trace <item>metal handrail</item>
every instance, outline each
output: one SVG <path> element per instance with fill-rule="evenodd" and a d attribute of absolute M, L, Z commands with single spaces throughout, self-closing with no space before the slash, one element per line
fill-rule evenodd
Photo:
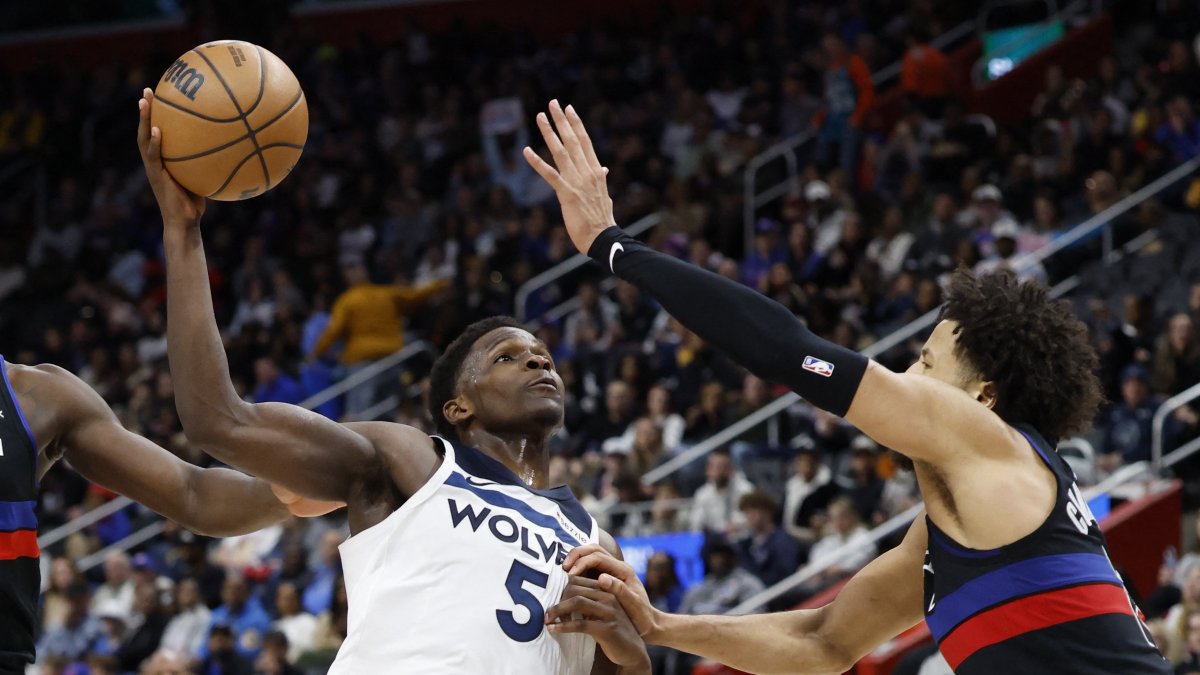
<path fill-rule="evenodd" d="M 421 339 L 408 344 L 400 350 L 373 362 L 359 371 L 321 391 L 314 394 L 297 405 L 301 407 L 311 410 L 340 395 L 419 354 L 435 354 L 436 352 L 431 344 Z"/>
<path fill-rule="evenodd" d="M 589 257 L 584 253 L 576 254 L 528 280 L 517 289 L 514 298 L 514 313 L 523 324 L 529 321 L 527 304 L 530 296 L 535 291 L 547 286 L 590 261 Z M 623 228 L 629 236 L 636 236 L 656 226 L 661 220 L 661 215 L 658 211 L 645 216 L 628 226 Z"/>
<path fill-rule="evenodd" d="M 141 529 L 94 553 L 79 559 L 75 564 L 80 572 L 86 572 L 102 563 L 107 556 L 113 553 L 126 551 L 157 536 L 164 531 L 164 521 L 160 520 L 149 524 Z"/>
<path fill-rule="evenodd" d="M 65 539 L 72 534 L 116 513 L 134 503 L 133 499 L 123 496 L 118 496 L 110 501 L 95 508 L 38 537 L 39 548 L 45 549 Z"/>
<path fill-rule="evenodd" d="M 786 194 L 800 175 L 794 150 L 813 139 L 812 131 L 805 131 L 792 137 L 778 141 L 749 160 L 743 173 L 743 224 L 745 235 L 745 251 L 752 250 L 755 215 L 760 207 Z M 756 182 L 758 171 L 769 162 L 782 156 L 787 164 L 788 176 L 778 184 L 756 193 Z M 941 50 L 971 34 L 975 29 L 974 22 L 967 20 L 931 40 L 930 45 Z M 897 76 L 902 71 L 902 57 L 871 75 L 872 84 L 877 87 Z"/>
<path fill-rule="evenodd" d="M 1108 227 L 1113 220 L 1184 177 L 1200 167 L 1200 156 L 1171 171 L 1101 212 L 1075 226 L 1062 236 L 1023 257 L 1016 266 L 1019 271 L 1054 254 L 1100 229 Z M 802 399 L 793 392 L 789 392 L 758 410 L 645 474 L 642 479 L 645 483 L 654 483 L 659 481 L 773 416 L 780 413 Z M 941 310 L 937 309 L 929 312 L 866 348 L 861 352 L 872 359 L 932 324 Z M 1077 274 L 1053 286 L 1050 295 L 1056 298 L 1075 289 L 1080 282 Z"/>
<path fill-rule="evenodd" d="M 1156 474 L 1162 471 L 1163 466 L 1164 434 L 1165 421 L 1170 414 L 1194 400 L 1200 397 L 1200 382 L 1164 401 L 1156 410 L 1152 419 L 1151 456 L 1151 464 Z"/>
<path fill-rule="evenodd" d="M 752 613 L 823 572 L 849 554 L 856 553 L 866 546 L 866 542 L 846 543 L 834 551 L 824 561 L 813 564 L 808 564 L 774 585 L 747 599 L 727 612 L 731 616 Z M 1142 461 L 1122 468 L 1100 483 L 1083 491 L 1083 497 L 1086 502 L 1101 494 L 1143 477 L 1149 472 L 1149 463 Z M 869 531 L 870 545 L 874 546 L 887 537 L 910 525 L 925 507 L 922 501 Z"/>

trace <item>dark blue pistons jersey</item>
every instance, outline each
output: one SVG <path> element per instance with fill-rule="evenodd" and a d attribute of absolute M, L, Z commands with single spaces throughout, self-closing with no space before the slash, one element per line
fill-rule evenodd
<path fill-rule="evenodd" d="M 7 366 L 0 356 L 0 371 L 3 375 L 3 385 L 0 389 L 0 673 L 24 673 L 25 665 L 34 661 L 35 629 L 40 583 L 39 554 L 35 510 L 37 486 L 37 446 L 7 378 Z"/>
<path fill-rule="evenodd" d="M 1173 671 L 1154 644 L 1140 614 L 1108 557 L 1103 534 L 1075 482 L 1073 471 L 1044 438 L 1030 427 L 1016 426 L 1056 477 L 1057 495 L 1053 511 L 1037 530 L 1018 541 L 994 550 L 968 549 L 956 543 L 927 518 L 929 538 L 925 561 L 925 620 L 947 662 L 958 675 L 1101 675 L 1168 675 Z"/>

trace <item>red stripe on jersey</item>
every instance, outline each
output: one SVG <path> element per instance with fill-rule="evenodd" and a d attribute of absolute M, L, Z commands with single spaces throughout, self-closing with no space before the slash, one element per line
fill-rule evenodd
<path fill-rule="evenodd" d="M 985 611 L 965 621 L 948 634 L 938 646 L 952 669 L 957 669 L 960 664 L 977 651 L 1025 633 L 1072 621 L 1105 614 L 1134 614 L 1124 588 L 1110 584 L 1096 583 L 1040 593 L 1013 601 Z"/>
<path fill-rule="evenodd" d="M 38 558 L 40 551 L 37 540 L 37 530 L 17 530 L 9 532 L 0 532 L 0 560 L 11 560 L 19 558 Z"/>

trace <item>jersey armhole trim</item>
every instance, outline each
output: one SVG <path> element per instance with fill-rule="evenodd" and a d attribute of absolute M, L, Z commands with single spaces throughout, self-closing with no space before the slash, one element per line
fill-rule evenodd
<path fill-rule="evenodd" d="M 19 401 L 12 387 L 7 374 L 6 362 L 3 356 L 0 354 L 0 375 L 12 401 L 17 414 L 32 446 L 36 457 L 39 447 L 28 423 L 24 415 Z"/>

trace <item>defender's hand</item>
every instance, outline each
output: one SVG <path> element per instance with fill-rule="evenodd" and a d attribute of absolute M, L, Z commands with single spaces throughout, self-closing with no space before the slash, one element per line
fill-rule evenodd
<path fill-rule="evenodd" d="M 524 156 L 529 163 L 554 189 L 561 206 L 565 225 L 572 242 L 579 251 L 586 254 L 595 238 L 608 227 L 614 226 L 613 205 L 606 186 L 607 169 L 601 165 L 581 119 L 572 106 L 562 109 L 556 99 L 549 106 L 554 126 L 545 113 L 538 113 L 537 123 L 556 166 L 551 166 L 528 147 L 524 148 Z"/>
<path fill-rule="evenodd" d="M 601 588 L 597 581 L 581 577 L 571 577 L 559 603 L 546 612 L 547 629 L 553 634 L 584 633 L 593 637 L 609 659 L 615 664 L 624 668 L 640 669 L 649 674 L 649 659 L 644 642 L 614 596 Z"/>
<path fill-rule="evenodd" d="M 599 573 L 598 584 L 601 589 L 610 593 L 618 601 L 640 636 L 653 643 L 661 626 L 660 613 L 651 603 L 645 588 L 630 565 L 616 558 L 599 545 L 590 544 L 573 549 L 564 561 L 563 567 L 573 578 L 591 571 Z"/>
<path fill-rule="evenodd" d="M 161 157 L 161 130 L 157 127 L 150 127 L 150 108 L 154 95 L 152 89 L 144 88 L 142 97 L 138 103 L 139 110 L 138 145 L 146 173 L 162 214 L 165 228 L 190 227 L 198 225 L 205 210 L 205 198 L 191 193 L 178 184 L 165 169 Z"/>
<path fill-rule="evenodd" d="M 320 501 L 302 497 L 276 484 L 272 484 L 271 489 L 277 499 L 286 506 L 291 514 L 298 517 L 314 517 L 321 516 L 346 506 L 345 502 L 334 502 Z"/>

